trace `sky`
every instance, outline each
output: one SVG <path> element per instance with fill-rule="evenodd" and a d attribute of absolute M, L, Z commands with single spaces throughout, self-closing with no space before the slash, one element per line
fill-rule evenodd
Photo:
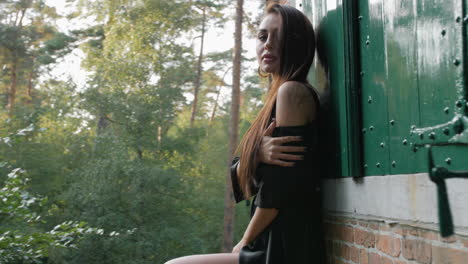
<path fill-rule="evenodd" d="M 55 78 L 66 80 L 70 77 L 80 90 L 85 88 L 87 72 L 80 68 L 80 64 L 85 55 L 78 47 L 61 60 L 53 69 L 50 74 Z M 204 53 L 224 51 L 234 46 L 234 21 L 231 20 L 226 23 L 224 28 L 220 29 L 209 29 L 206 34 L 206 38 L 204 48 Z M 66 31 L 83 28 L 94 23 L 93 19 L 76 19 L 72 20 L 62 19 L 57 25 L 61 31 Z M 243 31 L 243 47 L 247 52 L 248 57 L 255 57 L 255 39 L 248 35 L 244 24 Z M 56 8 L 57 12 L 62 15 L 69 13 L 73 9 L 67 6 L 67 1 L 59 0 L 45 0 L 46 4 Z M 259 0 L 253 1 L 252 0 L 244 2 L 244 10 L 249 13 L 258 9 Z M 228 86 L 221 91 L 221 98 L 228 98 L 231 92 Z M 195 54 L 199 54 L 200 37 L 194 43 Z M 256 72 L 256 63 L 244 64 L 243 67 L 246 67 Z M 232 73 L 228 73 L 225 78 L 225 82 L 229 84 L 232 83 Z M 227 11 L 230 12 L 229 17 L 234 17 L 235 9 Z M 193 98 L 190 93 L 184 94 L 189 101 Z"/>

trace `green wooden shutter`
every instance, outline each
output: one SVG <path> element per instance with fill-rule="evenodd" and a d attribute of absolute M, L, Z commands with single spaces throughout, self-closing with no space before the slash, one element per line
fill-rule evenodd
<path fill-rule="evenodd" d="M 462 0 L 438 0 L 420 1 L 390 0 L 373 0 L 371 1 L 359 1 L 359 38 L 361 71 L 363 144 L 364 175 L 378 175 L 423 172 L 427 170 L 426 150 L 410 146 L 425 139 L 428 144 L 437 140 L 446 141 L 455 134 L 452 127 L 448 134 L 441 131 L 433 131 L 429 128 L 450 121 L 458 111 L 456 102 L 462 100 L 464 91 L 463 67 L 463 41 Z M 466 162 L 466 151 L 461 149 L 442 152 L 434 151 L 437 164 L 444 163 L 455 168 Z M 412 128 L 426 128 L 412 133 Z"/>
<path fill-rule="evenodd" d="M 357 68 L 352 64 L 356 61 L 352 59 L 355 52 L 350 52 L 354 47 L 351 37 L 352 31 L 349 21 L 353 19 L 352 14 L 344 11 L 353 9 L 344 8 L 337 0 L 320 1 L 305 0 L 296 2 L 296 6 L 306 14 L 313 24 L 317 37 L 318 50 L 320 54 L 316 59 L 309 76 L 310 82 L 317 88 L 324 88 L 324 79 L 329 78 L 329 85 L 325 88 L 330 90 L 329 104 L 330 108 L 322 114 L 322 119 L 325 127 L 322 131 L 320 148 L 322 155 L 325 173 L 329 177 L 340 177 L 359 176 L 361 172 L 360 161 L 359 126 L 358 104 L 352 101 L 357 101 L 357 85 L 354 76 Z M 325 65 L 325 73 L 320 68 Z M 352 1 L 347 3 L 351 5 Z"/>
<path fill-rule="evenodd" d="M 427 150 L 414 144 L 446 142 L 465 124 L 461 121 L 449 122 L 458 116 L 467 116 L 467 106 L 464 70 L 467 66 L 465 62 L 467 33 L 466 4 L 463 0 L 360 0 L 348 1 L 326 0 L 303 0 L 294 2 L 311 20 L 319 37 L 318 42 L 330 83 L 330 108 L 325 115 L 326 123 L 325 135 L 320 140 L 328 175 L 334 177 L 349 176 L 398 174 L 427 172 Z M 467 155 L 465 148 L 453 146 L 433 149 L 436 165 L 445 165 L 453 169 L 463 169 Z M 323 82 L 317 60 L 311 71 L 310 78 L 312 85 L 320 87 Z"/>

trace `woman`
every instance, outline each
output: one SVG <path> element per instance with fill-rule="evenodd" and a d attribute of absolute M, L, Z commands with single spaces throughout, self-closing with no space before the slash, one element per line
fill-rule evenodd
<path fill-rule="evenodd" d="M 172 260 L 165 264 L 252 264 L 256 263 L 281 264 L 297 264 L 320 263 L 320 224 L 318 190 L 319 179 L 313 173 L 317 158 L 314 146 L 317 139 L 317 126 L 316 122 L 320 103 L 317 94 L 306 78 L 314 57 L 315 47 L 314 31 L 310 22 L 301 12 L 290 6 L 272 3 L 267 6 L 267 12 L 259 27 L 257 38 L 257 57 L 259 64 L 259 73 L 270 74 L 273 80 L 263 107 L 241 141 L 237 150 L 241 155 L 233 160 L 231 175 L 236 203 L 254 195 L 251 210 L 251 220 L 242 239 L 230 253 L 188 256 Z M 299 136 L 303 139 L 307 148 L 303 155 L 295 155 L 305 150 L 297 140 Z M 298 160 L 292 163 L 285 160 Z"/>

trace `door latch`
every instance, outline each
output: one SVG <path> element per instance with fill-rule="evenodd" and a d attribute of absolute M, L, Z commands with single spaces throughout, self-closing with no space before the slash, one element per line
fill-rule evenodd
<path fill-rule="evenodd" d="M 437 187 L 438 201 L 438 211 L 440 231 L 442 237 L 446 237 L 452 235 L 454 231 L 453 221 L 450 208 L 446 184 L 445 180 L 451 178 L 468 178 L 468 171 L 450 171 L 444 167 L 435 166 L 434 160 L 432 152 L 432 145 L 425 145 L 428 149 L 429 173 L 430 180 L 435 183 Z M 459 143 L 454 143 L 450 144 L 434 144 L 434 146 L 447 145 L 461 145 L 468 146 L 467 144 Z"/>

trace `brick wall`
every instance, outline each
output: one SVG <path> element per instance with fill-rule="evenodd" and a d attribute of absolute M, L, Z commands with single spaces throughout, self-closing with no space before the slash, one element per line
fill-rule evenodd
<path fill-rule="evenodd" d="M 351 263 L 376 264 L 380 263 L 385 264 L 421 263 L 448 264 L 468 264 L 468 237 L 455 235 L 448 238 L 441 238 L 438 233 L 427 229 L 398 224 L 388 224 L 382 221 L 378 221 L 360 220 L 351 218 L 334 216 L 328 216 L 324 218 L 325 242 L 327 252 L 327 263 Z"/>

